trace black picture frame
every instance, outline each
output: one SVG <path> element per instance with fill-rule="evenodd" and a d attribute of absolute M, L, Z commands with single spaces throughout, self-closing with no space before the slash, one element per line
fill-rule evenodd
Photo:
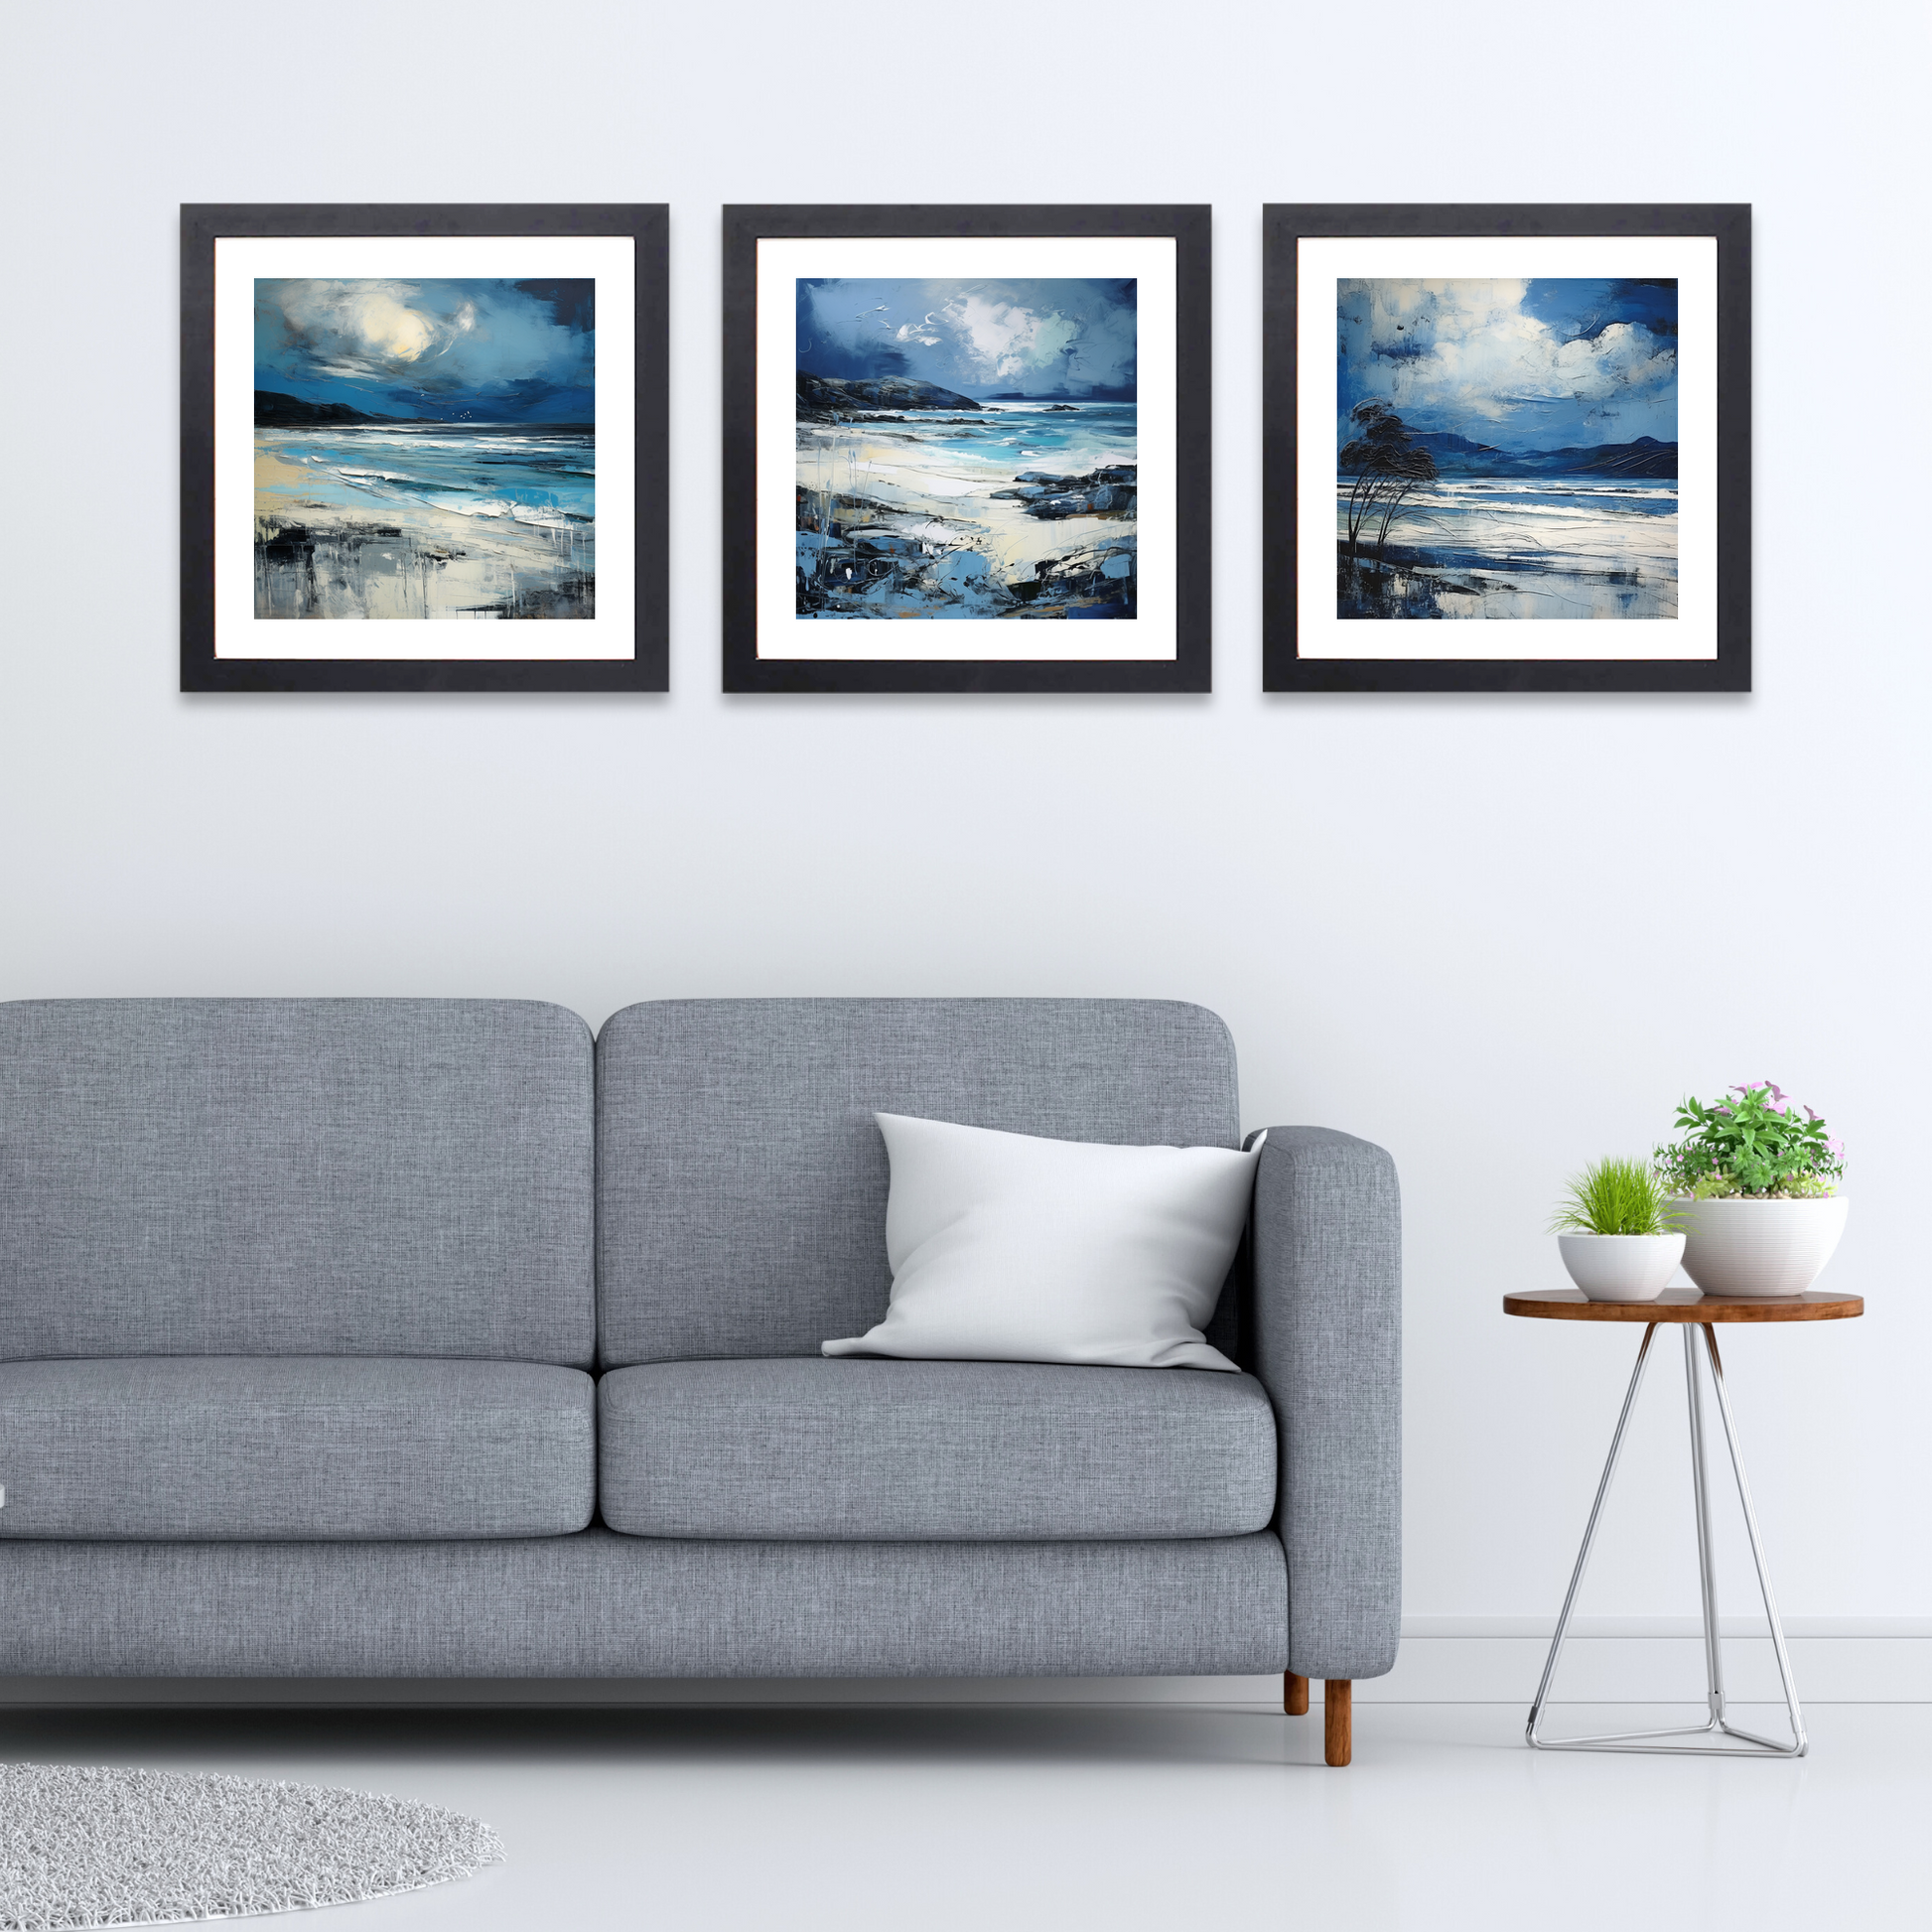
<path fill-rule="evenodd" d="M 1264 689 L 1268 691 L 1536 691 L 1745 692 L 1751 689 L 1751 209 L 1749 205 L 1269 205 L 1264 207 Z M 1299 243 L 1306 238 L 1707 236 L 1717 240 L 1716 387 L 1717 655 L 1700 659 L 1571 658 L 1303 658 L 1298 642 L 1298 390 Z M 1323 534 L 1320 570 L 1331 575 L 1332 527 Z"/>
<path fill-rule="evenodd" d="M 1198 693 L 1211 689 L 1211 208 L 1204 205 L 1175 206 L 728 206 L 724 210 L 724 399 L 723 688 L 728 692 L 1104 692 Z M 756 560 L 758 246 L 763 238 L 1172 237 L 1175 243 L 1176 423 L 1175 428 L 1176 596 L 1174 656 L 1157 661 L 829 659 L 759 658 Z"/>
<path fill-rule="evenodd" d="M 668 687 L 668 205 L 271 205 L 182 206 L 181 530 L 180 679 L 183 692 L 519 691 L 665 691 Z M 215 242 L 226 237 L 631 237 L 634 247 L 634 641 L 629 658 L 272 658 L 215 654 Z"/>

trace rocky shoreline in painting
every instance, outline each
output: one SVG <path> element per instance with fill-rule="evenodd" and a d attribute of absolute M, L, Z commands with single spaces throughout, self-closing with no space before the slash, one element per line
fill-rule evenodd
<path fill-rule="evenodd" d="M 800 284 L 799 366 L 796 371 L 795 615 L 813 620 L 1131 620 L 1137 615 L 1139 493 L 1132 283 L 952 284 L 884 282 Z M 1038 370 L 1051 376 L 1034 389 L 1013 384 Z"/>
<path fill-rule="evenodd" d="M 871 493 L 799 484 L 796 489 L 797 615 L 814 617 L 1127 618 L 1136 614 L 1138 463 L 1118 460 L 1074 475 L 1028 468 L 1006 478 L 973 476 L 992 451 L 960 447 L 969 435 L 1006 451 L 1043 440 L 1028 415 L 1078 415 L 1077 404 L 968 404 L 979 415 L 1015 420 L 964 429 L 956 419 L 824 407 L 822 384 L 810 393 L 800 377 L 800 453 L 818 475 L 843 454 L 848 470 L 876 478 Z M 1050 537 L 1029 541 L 1021 521 L 1036 525 L 1097 523 L 1095 532 L 1054 530 Z M 1112 436 L 1132 435 L 1133 405 L 1108 404 Z M 894 397 L 898 410 L 952 411 L 958 403 Z M 922 487 L 918 473 L 930 465 L 934 479 Z"/>

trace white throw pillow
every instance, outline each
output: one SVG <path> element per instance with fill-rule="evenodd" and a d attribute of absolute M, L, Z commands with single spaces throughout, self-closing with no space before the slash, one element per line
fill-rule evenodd
<path fill-rule="evenodd" d="M 888 1316 L 863 1336 L 823 1342 L 823 1354 L 1237 1369 L 1202 1337 L 1246 1223 L 1259 1150 L 1077 1144 L 883 1113 L 876 1115 L 892 1164 L 886 1239 L 894 1280 Z"/>

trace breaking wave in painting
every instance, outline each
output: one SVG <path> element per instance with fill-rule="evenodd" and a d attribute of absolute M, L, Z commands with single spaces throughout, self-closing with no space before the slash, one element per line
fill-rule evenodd
<path fill-rule="evenodd" d="M 487 619 L 594 616 L 595 567 L 595 438 L 589 429 L 396 424 L 392 426 L 332 425 L 307 430 L 256 428 L 256 615 L 270 618 Z"/>

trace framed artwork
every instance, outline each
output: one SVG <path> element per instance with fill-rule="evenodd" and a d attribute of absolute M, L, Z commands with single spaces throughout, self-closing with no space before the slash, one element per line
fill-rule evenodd
<path fill-rule="evenodd" d="M 1750 687 L 1750 210 L 1748 206 L 1270 207 L 1265 211 L 1265 688 L 1272 690 L 1532 690 L 1747 691 Z"/>
<path fill-rule="evenodd" d="M 1202 207 L 727 207 L 724 231 L 725 400 L 724 684 L 727 691 L 1207 691 L 1210 681 L 1209 208 Z"/>
<path fill-rule="evenodd" d="M 662 206 L 184 206 L 182 212 L 182 690 L 664 690 L 667 686 L 667 209 Z"/>

